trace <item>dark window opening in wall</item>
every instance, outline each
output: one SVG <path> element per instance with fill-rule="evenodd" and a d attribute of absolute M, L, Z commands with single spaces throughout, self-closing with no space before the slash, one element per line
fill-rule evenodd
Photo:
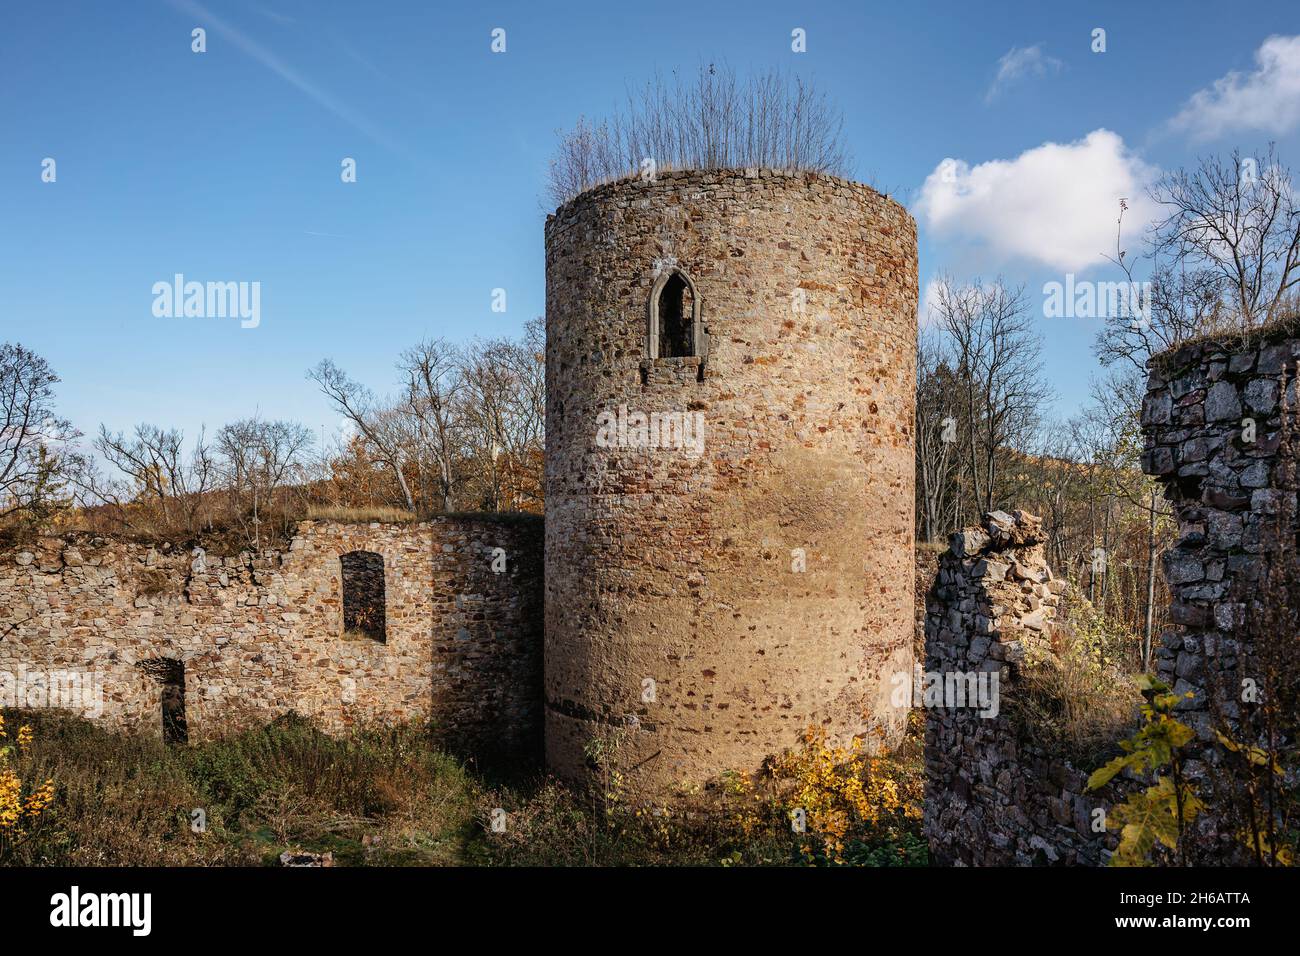
<path fill-rule="evenodd" d="M 657 304 L 658 348 L 658 357 L 686 357 L 695 355 L 694 340 L 694 298 L 690 287 L 681 275 L 675 273 L 669 277 L 660 290 Z"/>
<path fill-rule="evenodd" d="M 184 744 L 188 742 L 188 731 L 185 702 L 185 683 L 184 662 L 168 658 L 157 658 L 141 662 L 139 666 L 160 685 L 161 730 L 164 742 L 168 744 Z"/>
<path fill-rule="evenodd" d="M 356 551 L 340 555 L 342 575 L 343 636 L 348 639 L 369 639 L 386 644 L 386 626 L 384 564 L 382 555 L 373 552 Z"/>

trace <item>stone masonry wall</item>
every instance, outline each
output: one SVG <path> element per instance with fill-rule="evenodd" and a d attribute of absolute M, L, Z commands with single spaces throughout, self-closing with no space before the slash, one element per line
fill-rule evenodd
<path fill-rule="evenodd" d="M 955 698 L 925 702 L 926 791 L 923 827 L 936 862 L 948 865 L 1094 865 L 1104 862 L 1115 845 L 1114 835 L 1094 831 L 1093 811 L 1121 799 L 1128 781 L 1119 780 L 1096 794 L 1085 790 L 1089 768 L 1079 769 L 1038 746 L 1007 712 L 1020 688 L 1021 665 L 1050 649 L 1051 634 L 1064 581 L 1054 577 L 1043 555 L 1041 519 L 1019 511 L 989 513 L 983 526 L 952 535 L 950 549 L 941 556 L 937 575 L 927 602 L 925 683 L 952 681 L 956 687 L 960 676 L 983 673 L 997 676 L 997 711 Z"/>
<path fill-rule="evenodd" d="M 200 739 L 293 710 L 337 731 L 359 722 L 431 719 L 446 744 L 480 750 L 537 751 L 540 740 L 541 652 L 541 520 L 445 516 L 415 525 L 301 522 L 288 550 L 219 557 L 87 535 L 41 539 L 35 547 L 0 554 L 0 702 L 49 707 L 74 700 L 82 711 L 115 724 L 161 733 L 162 687 L 151 660 L 181 661 L 189 738 Z M 383 560 L 384 642 L 344 631 L 341 556 L 358 551 L 378 553 Z M 86 682 L 86 695 L 72 698 L 48 691 L 49 681 Z"/>
<path fill-rule="evenodd" d="M 1283 385 L 1287 383 L 1286 405 L 1295 410 L 1296 359 L 1300 354 L 1300 336 L 1292 322 L 1245 341 L 1204 340 L 1152 358 L 1141 417 L 1146 443 L 1142 468 L 1162 483 L 1177 520 L 1179 536 L 1164 557 L 1164 571 L 1172 595 L 1171 620 L 1180 627 L 1163 635 L 1158 654 L 1158 675 L 1178 693 L 1195 695 L 1178 706 L 1203 743 L 1214 739 L 1212 695 L 1217 695 L 1225 718 L 1235 717 L 1237 692 L 1219 694 L 1216 688 L 1235 685 L 1246 605 L 1266 577 L 1273 533 L 1295 537 L 1296 492 L 1278 487 L 1283 418 Z M 1189 762 L 1188 772 L 1193 781 L 1213 771 L 1203 760 L 1213 760 L 1215 751 L 1203 747 L 1202 759 Z"/>
<path fill-rule="evenodd" d="M 1295 541 L 1297 499 L 1282 472 L 1284 414 L 1297 407 L 1295 382 L 1300 339 L 1295 321 L 1244 338 L 1204 339 L 1152 358 L 1141 418 L 1145 441 L 1142 468 L 1162 483 L 1178 524 L 1178 537 L 1163 557 L 1175 628 L 1162 635 L 1156 651 L 1157 675 L 1179 695 L 1192 695 L 1178 705 L 1179 719 L 1193 727 L 1199 740 L 1183 765 L 1191 784 L 1199 789 L 1216 779 L 1219 748 L 1211 747 L 1216 722 L 1235 717 L 1242 662 L 1250 649 L 1244 629 L 1247 608 L 1267 577 L 1277 535 Z M 971 711 L 927 711 L 926 832 L 938 861 L 977 864 L 1104 861 L 1115 837 L 1089 831 L 1091 808 L 1115 802 L 1136 785 L 1121 776 L 1096 796 L 1082 792 L 1086 774 L 1048 756 L 999 719 L 985 722 Z M 1004 671 L 1003 700 L 1015 693 L 1015 660 L 1024 654 L 1024 616 L 1006 618 L 1007 584 L 997 582 L 1006 550 L 969 533 L 954 537 L 933 591 L 926 624 L 928 669 L 992 666 Z M 1216 822 L 1203 816 L 1199 828 L 1212 835 Z M 997 562 L 989 585 L 988 556 L 996 550 Z"/>
<path fill-rule="evenodd" d="M 702 783 L 728 769 L 756 770 L 765 755 L 796 745 L 809 725 L 823 726 L 838 743 L 879 728 L 888 737 L 900 736 L 907 712 L 891 708 L 889 676 L 912 664 L 913 443 L 917 273 L 915 225 L 904 207 L 864 185 L 824 176 L 754 169 L 670 172 L 597 186 L 562 206 L 546 223 L 547 322 L 546 551 L 546 736 L 548 764 L 569 780 L 586 775 L 591 740 L 619 735 L 618 758 L 630 789 L 646 793 Z M 698 354 L 660 358 L 651 350 L 654 290 L 676 272 L 691 286 L 702 329 Z M 700 424 L 698 447 L 641 442 L 633 416 L 670 416 Z M 632 422 L 602 434 L 602 417 Z"/>

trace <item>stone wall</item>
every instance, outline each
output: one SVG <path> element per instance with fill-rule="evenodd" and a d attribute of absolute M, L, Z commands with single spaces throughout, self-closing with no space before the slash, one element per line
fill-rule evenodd
<path fill-rule="evenodd" d="M 332 731 L 360 722 L 431 719 L 446 744 L 475 750 L 535 751 L 540 739 L 541 631 L 541 521 L 532 517 L 444 516 L 419 524 L 301 522 L 288 549 L 222 557 L 87 535 L 41 539 L 35 547 L 0 554 L 0 702 L 52 705 L 74 699 L 41 689 L 51 681 L 90 681 L 98 691 L 74 685 L 76 709 L 113 723 L 161 733 L 165 674 L 176 666 L 149 662 L 178 661 L 183 669 L 185 713 L 189 739 L 201 739 L 291 710 L 313 718 Z M 345 631 L 341 557 L 359 551 L 382 559 L 382 642 L 360 630 Z"/>
<path fill-rule="evenodd" d="M 1207 339 L 1155 357 L 1149 365 L 1148 388 L 1141 415 L 1146 444 L 1142 468 L 1162 483 L 1177 520 L 1179 536 L 1164 557 L 1164 571 L 1172 595 L 1171 620 L 1180 627 L 1162 636 L 1157 673 L 1178 693 L 1195 695 L 1178 706 L 1183 720 L 1195 728 L 1202 743 L 1213 739 L 1215 717 L 1234 718 L 1242 676 L 1236 673 L 1242 656 L 1246 607 L 1266 579 L 1276 533 L 1295 541 L 1296 494 L 1280 473 L 1284 403 L 1295 410 L 1296 357 L 1300 355 L 1300 337 L 1293 322 L 1260 334 L 1248 341 Z M 1187 770 L 1194 781 L 1213 771 L 1202 760 L 1192 760 Z M 1213 752 L 1202 747 L 1202 758 L 1213 759 Z"/>
<path fill-rule="evenodd" d="M 1043 555 L 1041 519 L 1019 511 L 990 513 L 983 528 L 971 528 L 953 536 L 949 550 L 942 555 L 927 605 L 925 674 L 922 687 L 971 687 L 968 681 L 984 674 L 997 709 L 967 693 L 965 700 L 952 694 L 913 701 L 926 707 L 926 789 L 923 827 L 936 862 L 951 865 L 1094 865 L 1104 862 L 1115 845 L 1115 835 L 1096 831 L 1094 811 L 1112 804 L 1130 785 L 1122 779 L 1094 794 L 1084 789 L 1091 768 L 1078 768 L 1042 747 L 1011 712 L 1022 689 L 1022 666 L 1051 652 L 1054 623 L 1064 581 L 1054 577 Z"/>
<path fill-rule="evenodd" d="M 1207 338 L 1152 358 L 1141 418 L 1145 441 L 1142 468 L 1162 483 L 1178 526 L 1178 537 L 1163 557 L 1175 628 L 1161 635 L 1156 651 L 1157 675 L 1184 699 L 1177 714 L 1198 736 L 1184 756 L 1184 770 L 1192 786 L 1204 795 L 1225 782 L 1220 748 L 1211 746 L 1217 725 L 1233 726 L 1254 650 L 1246 628 L 1251 607 L 1274 570 L 1279 542 L 1297 540 L 1295 479 L 1284 438 L 1296 401 L 1296 367 L 1300 338 L 1294 321 L 1243 338 Z M 977 864 L 1052 862 L 1100 863 L 1106 860 L 1115 836 L 1091 833 L 1091 811 L 1121 798 L 1138 785 L 1122 776 L 1096 795 L 1083 792 L 1086 770 L 1051 756 L 1002 719 L 983 721 L 972 711 L 927 710 L 926 832 L 938 861 Z M 1014 699 L 1018 661 L 1042 632 L 1027 621 L 1042 613 L 1015 594 L 1016 565 L 1041 566 L 1041 549 L 1010 548 L 969 531 L 954 538 L 951 551 L 943 557 L 926 618 L 928 670 L 992 667 L 1002 672 L 1002 700 Z M 1196 840 L 1211 849 L 1206 861 L 1233 862 L 1233 844 L 1208 810 L 1198 818 Z"/>
<path fill-rule="evenodd" d="M 667 173 L 597 186 L 563 206 L 547 222 L 546 684 L 548 764 L 570 780 L 586 773 L 588 743 L 620 729 L 619 758 L 631 789 L 649 791 L 700 783 L 727 769 L 756 769 L 765 755 L 796 745 L 808 725 L 823 726 L 838 743 L 876 728 L 896 736 L 907 714 L 889 707 L 889 674 L 910 669 L 912 659 L 913 427 L 917 276 L 915 224 L 903 206 L 861 184 L 810 174 L 740 170 Z M 667 358 L 654 355 L 654 291 L 675 272 L 690 286 L 702 326 L 697 354 Z M 690 416 L 702 442 L 695 448 L 640 441 L 637 416 Z"/>

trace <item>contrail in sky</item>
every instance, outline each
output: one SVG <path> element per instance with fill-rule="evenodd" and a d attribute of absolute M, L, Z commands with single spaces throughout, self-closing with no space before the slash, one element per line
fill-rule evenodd
<path fill-rule="evenodd" d="M 252 58 L 258 61 L 329 111 L 378 143 L 400 154 L 410 157 L 408 150 L 367 119 L 320 88 L 269 50 L 218 17 L 196 0 L 167 0 L 173 7 L 196 18 L 196 25 L 214 30 Z"/>

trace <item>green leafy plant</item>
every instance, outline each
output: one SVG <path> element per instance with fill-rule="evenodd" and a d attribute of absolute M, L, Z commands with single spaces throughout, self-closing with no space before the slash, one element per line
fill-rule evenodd
<path fill-rule="evenodd" d="M 1111 859 L 1113 866 L 1148 866 L 1157 843 L 1182 856 L 1182 838 L 1187 826 L 1204 807 L 1186 781 L 1181 751 L 1194 737 L 1193 730 L 1173 716 L 1175 706 L 1193 694 L 1177 695 L 1164 683 L 1153 677 L 1141 676 L 1136 682 L 1146 701 L 1141 708 L 1143 725 L 1133 736 L 1118 745 L 1125 752 L 1091 774 L 1087 785 L 1089 790 L 1098 790 L 1123 771 L 1156 776 L 1153 784 L 1144 791 L 1131 795 L 1107 814 L 1106 827 L 1120 832 L 1119 844 Z"/>

